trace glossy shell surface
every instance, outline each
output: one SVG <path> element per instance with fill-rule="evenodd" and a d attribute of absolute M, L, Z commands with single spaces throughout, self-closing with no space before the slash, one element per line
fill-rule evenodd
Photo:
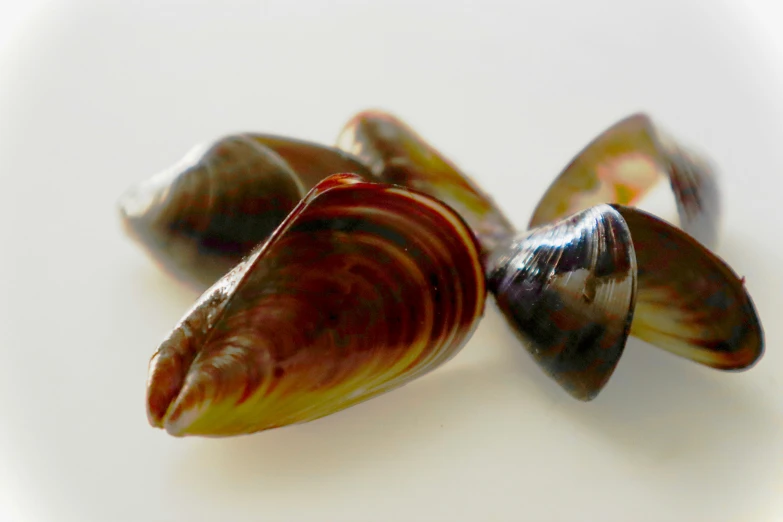
<path fill-rule="evenodd" d="M 457 211 L 471 227 L 487 255 L 514 236 L 513 226 L 490 198 L 473 181 L 426 141 L 409 126 L 393 115 L 381 111 L 371 110 L 358 113 L 345 125 L 337 140 L 337 147 L 356 156 L 369 167 L 375 178 L 386 183 L 395 184 L 415 189 L 443 201 Z"/>
<path fill-rule="evenodd" d="M 716 176 L 710 162 L 680 144 L 644 114 L 635 114 L 615 123 L 584 148 L 554 180 L 532 215 L 530 232 L 518 235 L 491 199 L 467 176 L 397 117 L 380 111 L 362 111 L 345 125 L 334 147 L 266 134 L 231 135 L 190 156 L 189 161 L 141 185 L 123 198 L 122 209 L 126 226 L 166 267 L 201 286 L 209 285 L 252 251 L 269 248 L 271 259 L 283 258 L 273 246 L 261 246 L 286 217 L 297 222 L 319 205 L 296 206 L 307 191 L 317 185 L 310 199 L 321 203 L 337 182 L 320 184 L 330 174 L 344 171 L 357 173 L 359 177 L 333 178 L 351 184 L 361 178 L 394 185 L 399 192 L 431 196 L 463 219 L 478 242 L 488 285 L 511 327 L 528 347 L 539 365 L 577 399 L 591 400 L 603 389 L 615 368 L 629 333 L 668 351 L 712 367 L 727 370 L 750 368 L 763 354 L 763 332 L 754 307 L 741 279 L 710 249 L 718 242 L 720 201 Z M 668 181 L 677 204 L 680 228 L 632 207 L 662 181 Z M 204 304 L 195 307 L 189 321 L 204 329 L 206 309 L 219 310 L 228 284 L 225 278 Z M 193 331 L 186 321 L 167 343 L 169 347 L 184 342 L 184 331 Z M 287 277 L 294 278 L 293 270 L 316 270 L 290 259 Z M 359 300 L 345 300 L 333 306 L 363 306 Z M 333 212 L 334 226 L 348 219 Z M 345 242 L 356 233 L 340 229 Z M 377 206 L 376 215 L 392 216 Z M 157 391 L 171 386 L 158 381 Z M 169 415 L 168 425 L 181 425 Z M 414 230 L 411 213 L 407 231 Z M 307 251 L 303 239 L 296 247 Z M 168 410 L 171 397 L 162 402 Z M 253 280 L 247 273 L 240 280 Z"/>
<path fill-rule="evenodd" d="M 578 400 L 594 399 L 607 383 L 621 355 L 629 334 L 682 357 L 720 370 L 742 370 L 752 367 L 764 354 L 764 335 L 756 310 L 742 280 L 726 263 L 681 229 L 639 209 L 617 205 L 598 205 L 564 219 L 534 229 L 516 239 L 510 248 L 494 256 L 490 265 L 489 285 L 504 316 L 544 371 Z"/>
<path fill-rule="evenodd" d="M 161 345 L 150 363 L 147 400 L 149 422 L 175 435 L 227 436 L 259 431 L 320 418 L 403 385 L 443 364 L 458 352 L 471 335 L 484 311 L 486 288 L 476 240 L 463 220 L 449 208 L 425 195 L 397 187 L 364 182 L 356 175 L 334 175 L 316 186 L 268 240 L 206 293 Z"/>
<path fill-rule="evenodd" d="M 751 367 L 762 357 L 764 350 L 764 335 L 755 307 L 744 285 L 744 281 L 722 260 L 689 235 L 651 214 L 636 209 L 617 207 L 630 229 L 638 264 L 638 296 L 631 334 L 668 351 L 708 366 L 726 370 L 739 370 Z"/>
<path fill-rule="evenodd" d="M 598 205 L 549 225 L 537 228 L 516 239 L 509 249 L 495 256 L 490 269 L 489 287 L 495 294 L 499 308 L 541 368 L 573 396 L 581 400 L 592 400 L 605 386 L 622 355 L 630 329 L 636 295 L 636 261 L 630 233 L 621 215 L 609 205 Z"/>
<path fill-rule="evenodd" d="M 681 228 L 711 248 L 715 246 L 719 230 L 720 200 L 715 171 L 706 158 L 685 147 L 662 129 L 647 114 L 639 113 L 630 116 L 614 124 L 585 147 L 558 176 L 541 199 L 530 221 L 531 228 L 548 223 L 600 203 L 612 203 L 628 206 L 636 206 L 650 190 L 661 182 L 669 181 L 677 205 Z"/>
<path fill-rule="evenodd" d="M 307 192 L 329 176 L 334 174 L 345 173 L 357 174 L 367 180 L 372 180 L 372 175 L 368 168 L 355 157 L 337 148 L 299 139 L 269 134 L 253 133 L 248 133 L 247 136 L 280 156 L 297 175 Z"/>
<path fill-rule="evenodd" d="M 126 230 L 166 269 L 179 279 L 200 290 L 206 289 L 231 269 L 277 228 L 311 188 L 329 175 L 348 172 L 369 177 L 369 172 L 356 160 L 338 149 L 303 141 L 263 134 L 244 133 L 226 136 L 211 144 L 195 147 L 183 160 L 165 171 L 131 188 L 120 199 L 121 218 Z"/>

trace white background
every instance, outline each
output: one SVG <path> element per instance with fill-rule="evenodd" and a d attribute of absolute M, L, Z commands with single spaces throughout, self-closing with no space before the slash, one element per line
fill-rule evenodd
<path fill-rule="evenodd" d="M 783 301 L 780 199 L 783 168 L 783 49 L 781 8 L 773 2 L 687 0 L 627 1 L 292 1 L 5 2 L 0 9 L 0 520 L 25 521 L 486 521 L 783 521 L 783 405 L 780 313 Z M 470 345 L 450 364 L 398 391 L 311 424 L 226 440 L 175 439 L 147 426 L 144 410 L 145 367 L 158 342 L 196 297 L 168 279 L 120 232 L 115 199 L 127 186 L 167 166 L 197 142 L 237 129 L 271 132 L 330 142 L 353 111 L 375 105 L 394 111 L 472 174 L 520 227 L 557 171 L 600 130 L 631 112 L 645 109 L 678 135 L 708 152 L 721 167 L 726 197 L 723 240 L 718 252 L 746 279 L 766 329 L 767 355 L 752 371 L 734 375 L 708 370 L 633 340 L 609 385 L 593 404 L 574 402 L 539 372 L 491 306 Z"/>

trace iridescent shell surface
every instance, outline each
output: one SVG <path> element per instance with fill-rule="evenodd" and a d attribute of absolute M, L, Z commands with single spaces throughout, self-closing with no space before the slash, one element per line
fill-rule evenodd
<path fill-rule="evenodd" d="M 531 220 L 531 226 L 537 226 L 599 202 L 634 206 L 658 182 L 668 178 L 677 204 L 681 230 L 645 212 L 635 212 L 625 207 L 622 212 L 631 230 L 639 266 L 639 295 L 631 333 L 655 345 L 716 368 L 739 369 L 751 366 L 763 353 L 763 336 L 757 314 L 740 278 L 719 258 L 707 249 L 716 246 L 719 234 L 720 195 L 716 175 L 710 161 L 679 143 L 644 114 L 635 114 L 616 123 L 589 144 L 561 173 L 541 200 Z"/>
<path fill-rule="evenodd" d="M 349 172 L 369 177 L 369 173 L 358 161 L 337 149 L 303 141 L 262 134 L 243 133 L 224 137 L 209 145 L 196 147 L 182 161 L 163 172 L 133 187 L 123 195 L 120 201 L 121 217 L 126 230 L 163 266 L 181 280 L 203 291 L 224 275 L 273 232 L 313 186 L 331 174 Z"/>
<path fill-rule="evenodd" d="M 337 140 L 337 147 L 354 155 L 367 165 L 378 180 L 419 190 L 446 203 L 457 211 L 471 227 L 487 254 L 508 241 L 515 233 L 513 226 L 489 197 L 467 176 L 407 125 L 393 115 L 379 111 L 365 111 L 357 114 L 345 125 Z"/>
<path fill-rule="evenodd" d="M 403 385 L 447 362 L 468 341 L 484 311 L 486 289 L 477 242 L 464 221 L 448 207 L 430 197 L 404 188 L 365 182 L 355 175 L 336 175 L 317 185 L 269 239 L 210 289 L 172 331 L 151 360 L 147 394 L 148 415 L 152 426 L 164 428 L 172 435 L 228 436 L 249 433 L 318 419 Z"/>
<path fill-rule="evenodd" d="M 587 146 L 566 168 L 545 193 L 531 220 L 532 230 L 493 255 L 489 285 L 505 317 L 545 371 L 575 397 L 586 401 L 595 397 L 606 384 L 622 350 L 606 342 L 606 324 L 615 325 L 609 337 L 624 345 L 626 339 L 618 334 L 621 324 L 631 324 L 630 334 L 686 358 L 718 369 L 737 370 L 749 368 L 763 356 L 763 333 L 757 313 L 741 279 L 724 262 L 705 247 L 718 243 L 720 197 L 715 174 L 707 160 L 688 150 L 657 128 L 649 117 L 639 113 L 616 123 Z M 610 260 L 635 259 L 637 273 L 629 274 L 624 263 L 616 263 L 614 273 L 605 272 L 615 284 L 606 286 L 605 303 L 574 299 L 584 278 L 595 279 L 602 271 L 588 265 L 583 246 L 592 242 L 594 252 L 604 248 L 616 250 Z M 674 193 L 682 229 L 624 204 L 636 204 L 656 184 L 667 177 Z M 605 220 L 610 214 L 602 203 L 611 203 L 615 211 L 611 226 L 585 228 L 584 218 L 599 209 Z M 628 300 L 628 288 L 619 282 L 633 279 L 637 291 L 635 299 Z M 575 258 L 583 260 L 579 274 L 570 272 Z M 565 284 L 551 274 L 568 274 Z M 611 241 L 603 237 L 609 229 Z M 594 332 L 592 343 L 586 332 Z"/>
<path fill-rule="evenodd" d="M 537 206 L 529 223 L 530 228 L 551 222 L 600 203 L 612 203 L 628 206 L 636 206 L 650 190 L 662 181 L 668 179 L 675 198 L 682 228 L 709 247 L 715 247 L 719 228 L 720 200 L 715 172 L 706 158 L 683 146 L 653 122 L 648 115 L 639 112 L 616 123 L 602 133 L 582 150 L 551 184 Z"/>

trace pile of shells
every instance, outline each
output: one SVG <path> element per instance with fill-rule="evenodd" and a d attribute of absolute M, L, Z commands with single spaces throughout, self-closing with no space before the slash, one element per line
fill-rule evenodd
<path fill-rule="evenodd" d="M 751 368 L 763 355 L 763 330 L 743 280 L 713 252 L 718 236 L 720 196 L 711 165 L 666 134 L 645 114 L 635 114 L 613 125 L 577 154 L 542 196 L 525 231 L 519 232 L 478 185 L 398 118 L 380 111 L 364 111 L 348 121 L 333 146 L 256 133 L 233 134 L 192 150 L 180 163 L 131 188 L 119 200 L 124 229 L 168 272 L 204 292 L 152 355 L 147 386 L 147 410 L 150 423 L 173 435 L 233 436 L 314 420 L 397 388 L 448 362 L 467 343 L 483 315 L 488 291 L 520 341 L 545 373 L 577 400 L 592 400 L 606 386 L 631 335 L 687 359 L 724 371 Z M 635 207 L 661 181 L 669 182 L 680 217 L 678 227 Z"/>

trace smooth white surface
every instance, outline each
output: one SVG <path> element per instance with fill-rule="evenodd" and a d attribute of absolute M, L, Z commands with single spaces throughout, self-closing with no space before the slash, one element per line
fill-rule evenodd
<path fill-rule="evenodd" d="M 783 168 L 783 55 L 769 4 L 702 0 L 500 2 L 374 1 L 91 2 L 53 2 L 9 37 L 0 56 L 0 177 L 2 181 L 0 281 L 0 520 L 39 521 L 518 521 L 783 521 L 783 410 L 780 312 L 783 305 L 780 193 Z M 601 129 L 634 110 L 648 110 L 672 131 L 710 154 L 722 169 L 725 195 L 724 235 L 719 252 L 746 279 L 766 329 L 767 355 L 752 371 L 736 375 L 711 371 L 632 340 L 609 386 L 593 404 L 575 403 L 539 372 L 492 308 L 468 347 L 448 365 L 398 391 L 311 424 L 226 440 L 174 439 L 147 426 L 143 402 L 147 363 L 159 340 L 196 298 L 167 278 L 122 234 L 116 218 L 115 199 L 126 186 L 167 166 L 197 142 L 234 130 L 259 130 L 330 142 L 353 111 L 376 105 L 394 111 L 476 177 L 520 227 L 525 224 L 539 196 L 564 164 Z"/>

